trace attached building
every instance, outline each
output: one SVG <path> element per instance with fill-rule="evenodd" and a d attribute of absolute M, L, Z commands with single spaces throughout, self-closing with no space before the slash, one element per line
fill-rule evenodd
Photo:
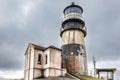
<path fill-rule="evenodd" d="M 65 70 L 61 69 L 61 61 L 62 63 L 61 58 L 61 49 L 57 48 L 53 46 L 50 46 L 46 48 L 41 46 L 30 43 L 27 48 L 26 52 L 25 53 L 25 68 L 24 75 L 25 73 L 24 77 L 25 75 L 25 80 L 30 80 L 38 78 L 46 77 L 55 76 L 59 76 L 64 74 L 61 72 Z"/>

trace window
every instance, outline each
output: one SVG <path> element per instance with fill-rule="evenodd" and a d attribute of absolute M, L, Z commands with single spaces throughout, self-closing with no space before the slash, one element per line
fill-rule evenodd
<path fill-rule="evenodd" d="M 65 10 L 65 15 L 69 14 L 70 13 L 75 12 L 81 14 L 82 14 L 82 12 L 80 8 L 76 7 L 69 7 L 69 8 Z"/>
<path fill-rule="evenodd" d="M 47 57 L 48 59 L 47 54 L 45 57 L 46 61 L 45 59 L 45 64 L 47 64 Z"/>
<path fill-rule="evenodd" d="M 38 64 L 39 64 L 43 63 L 41 61 L 41 57 L 42 57 L 40 53 L 38 56 Z"/>
<path fill-rule="evenodd" d="M 63 66 L 63 62 L 62 61 L 61 68 L 65 68 Z"/>
<path fill-rule="evenodd" d="M 67 22 L 64 27 L 64 29 L 75 28 L 82 29 L 84 27 L 80 22 L 70 21 L 72 22 Z"/>

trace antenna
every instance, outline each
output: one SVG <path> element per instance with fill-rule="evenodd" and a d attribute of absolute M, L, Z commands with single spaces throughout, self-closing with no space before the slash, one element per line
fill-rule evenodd
<path fill-rule="evenodd" d="M 93 60 L 94 72 L 94 77 L 96 77 L 96 60 L 94 56 L 93 55 Z"/>

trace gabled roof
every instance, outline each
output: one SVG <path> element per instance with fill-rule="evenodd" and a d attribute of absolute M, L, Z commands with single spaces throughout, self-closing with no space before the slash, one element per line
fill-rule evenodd
<path fill-rule="evenodd" d="M 35 49 L 38 49 L 44 51 L 46 48 L 42 46 L 31 43 L 30 44 L 34 46 Z"/>
<path fill-rule="evenodd" d="M 58 49 L 56 50 L 61 50 L 61 49 L 51 45 L 52 46 L 45 47 L 31 43 L 29 43 L 35 47 L 35 49 L 38 49 L 43 51 L 49 48 Z"/>
<path fill-rule="evenodd" d="M 50 46 L 45 49 L 51 48 L 61 51 L 61 49 L 54 46 Z"/>
<path fill-rule="evenodd" d="M 34 43 L 29 43 L 25 52 L 25 56 L 27 52 L 29 47 L 32 46 L 36 49 L 38 49 L 44 51 L 46 48 L 39 45 L 33 44 Z"/>
<path fill-rule="evenodd" d="M 35 48 L 33 49 L 37 49 L 43 51 L 44 51 L 49 48 L 53 48 L 54 49 L 62 51 L 61 50 L 61 49 L 54 46 L 51 46 L 47 47 L 47 48 L 42 46 L 31 43 L 29 43 L 26 50 L 25 54 L 26 54 L 29 47 L 32 46 Z"/>

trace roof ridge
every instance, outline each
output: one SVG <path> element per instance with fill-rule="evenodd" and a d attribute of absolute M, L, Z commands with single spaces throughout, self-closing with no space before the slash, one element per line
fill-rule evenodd
<path fill-rule="evenodd" d="M 32 43 L 29 43 L 32 45 L 36 48 L 41 50 L 45 50 L 46 48 L 47 47 L 43 47 L 43 46 Z"/>

